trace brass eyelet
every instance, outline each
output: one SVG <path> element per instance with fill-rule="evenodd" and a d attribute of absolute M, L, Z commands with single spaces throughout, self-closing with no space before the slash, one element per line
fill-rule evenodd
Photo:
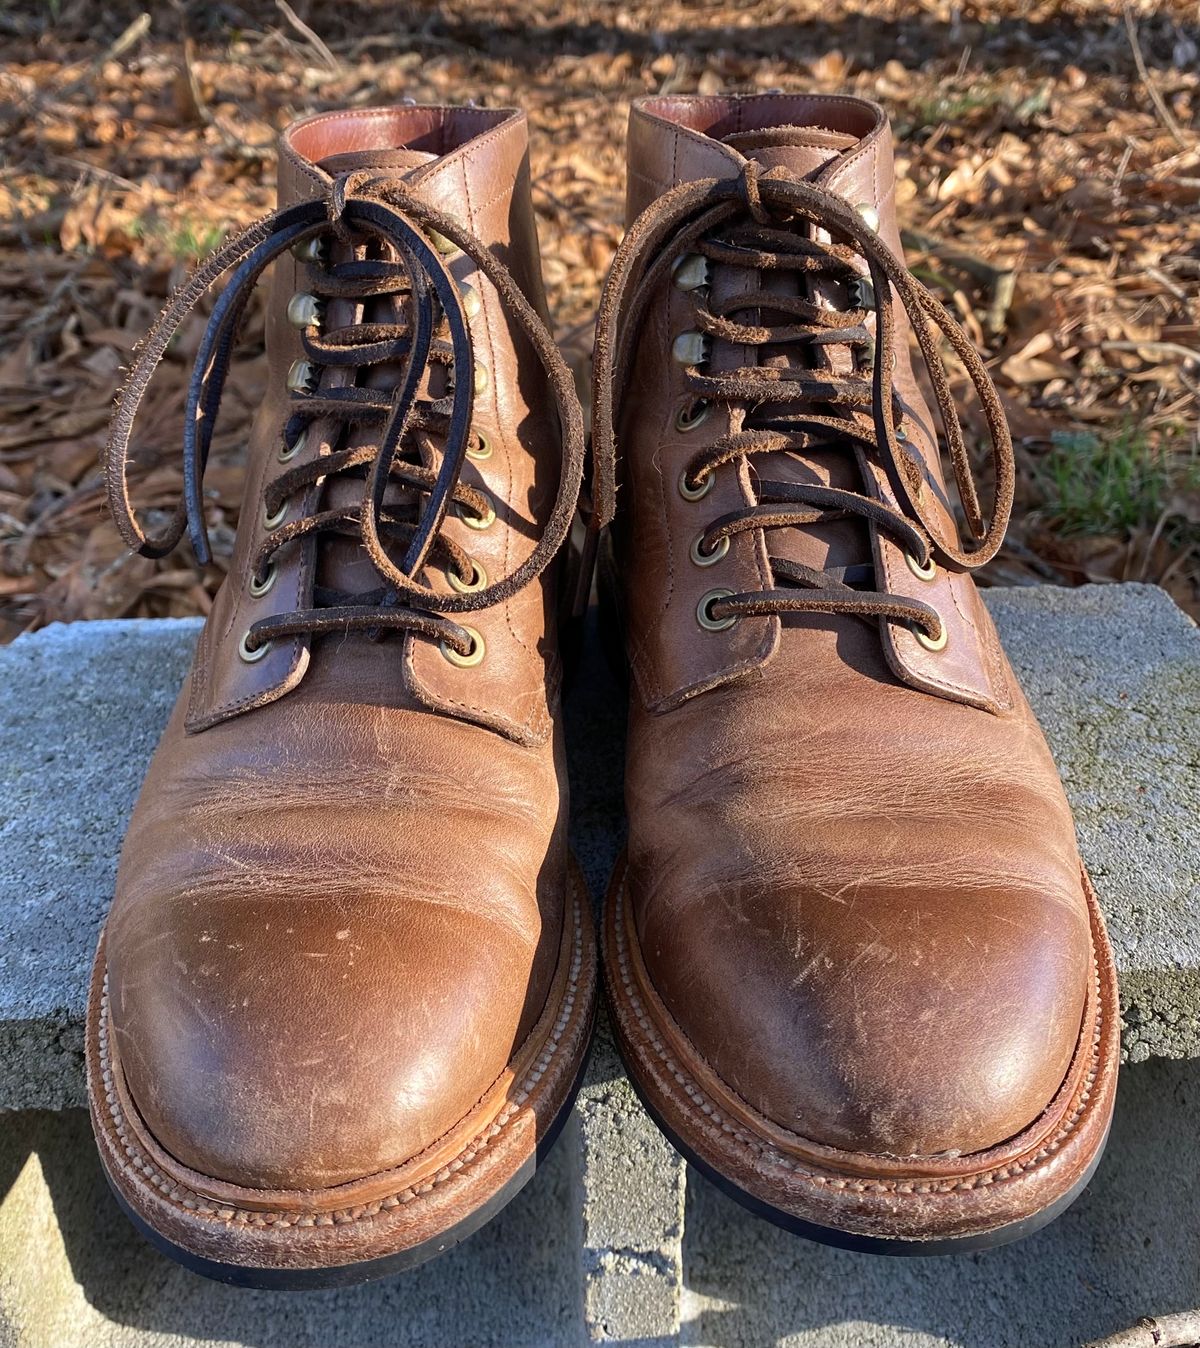
<path fill-rule="evenodd" d="M 477 361 L 474 366 L 473 377 L 473 390 L 476 395 L 481 395 L 488 389 L 490 382 L 490 375 L 486 367 Z"/>
<path fill-rule="evenodd" d="M 447 570 L 446 575 L 450 587 L 459 593 L 470 593 L 480 591 L 487 585 L 488 577 L 484 566 L 477 560 L 472 558 L 473 575 L 469 582 L 463 580 L 452 568 Z"/>
<path fill-rule="evenodd" d="M 946 647 L 948 640 L 948 628 L 942 619 L 940 637 L 936 639 L 930 637 L 923 627 L 918 624 L 912 624 L 910 629 L 920 645 L 927 650 L 934 653 L 939 652 Z"/>
<path fill-rule="evenodd" d="M 902 442 L 909 440 L 908 434 L 903 425 L 897 425 L 894 429 L 894 434 L 897 441 Z"/>
<path fill-rule="evenodd" d="M 476 666 L 483 660 L 486 648 L 484 640 L 480 633 L 472 627 L 462 624 L 464 630 L 469 634 L 472 643 L 471 648 L 466 654 L 461 654 L 450 646 L 444 641 L 439 642 L 439 649 L 444 658 L 453 665 L 462 668 L 468 668 Z"/>
<path fill-rule="evenodd" d="M 466 451 L 467 457 L 479 461 L 488 459 L 492 456 L 493 448 L 485 433 L 476 430 L 477 445 L 471 445 Z"/>
<path fill-rule="evenodd" d="M 286 385 L 290 392 L 306 393 L 311 391 L 315 383 L 316 375 L 316 367 L 310 362 L 299 358 L 290 365 L 286 378 Z"/>
<path fill-rule="evenodd" d="M 270 561 L 267 566 L 265 573 L 261 579 L 256 575 L 251 575 L 248 588 L 251 595 L 255 598 L 260 598 L 270 591 L 274 584 L 278 573 L 278 569 L 274 561 Z"/>
<path fill-rule="evenodd" d="M 322 236 L 315 235 L 295 245 L 292 250 L 294 256 L 298 261 L 312 265 L 321 262 L 325 256 L 325 245 Z"/>
<path fill-rule="evenodd" d="M 306 444 L 308 435 L 308 428 L 306 425 L 290 446 L 285 439 L 277 455 L 278 462 L 287 463 L 303 450 Z"/>
<path fill-rule="evenodd" d="M 714 565 L 727 555 L 730 545 L 729 535 L 722 536 L 710 552 L 703 548 L 704 535 L 702 531 L 693 541 L 690 552 L 691 560 L 697 565 L 703 567 Z"/>
<path fill-rule="evenodd" d="M 686 291 L 698 289 L 707 285 L 709 277 L 709 261 L 701 254 L 689 253 L 680 256 L 672 266 L 674 284 L 680 289 Z"/>
<path fill-rule="evenodd" d="M 433 229 L 428 229 L 427 234 L 429 241 L 440 255 L 446 258 L 452 258 L 458 255 L 461 251 L 458 244 L 443 234 Z"/>
<path fill-rule="evenodd" d="M 285 501 L 273 515 L 268 515 L 265 504 L 264 503 L 262 521 L 264 529 L 268 531 L 272 531 L 280 525 L 286 517 L 288 508 L 287 504 Z"/>
<path fill-rule="evenodd" d="M 708 350 L 708 338 L 701 332 L 693 330 L 680 333 L 675 339 L 672 346 L 673 360 L 684 366 L 698 366 L 704 363 Z"/>
<path fill-rule="evenodd" d="M 474 287 L 468 284 L 462 284 L 460 288 L 460 300 L 464 314 L 468 319 L 473 318 L 480 312 L 482 302 L 479 291 Z"/>
<path fill-rule="evenodd" d="M 675 419 L 675 429 L 683 433 L 690 432 L 702 424 L 709 416 L 711 409 L 711 404 L 706 400 L 702 399 L 679 410 Z"/>
<path fill-rule="evenodd" d="M 918 578 L 924 581 L 931 581 L 937 576 L 937 564 L 931 553 L 926 565 L 922 566 L 911 554 L 905 552 L 905 560 L 911 572 Z"/>
<path fill-rule="evenodd" d="M 455 512 L 465 525 L 476 530 L 485 530 L 495 521 L 496 515 L 494 506 L 489 498 L 485 514 L 481 516 L 472 514 L 461 502 L 455 502 Z"/>
<path fill-rule="evenodd" d="M 877 231 L 880 223 L 879 211 L 869 203 L 864 202 L 857 204 L 855 208 L 870 229 Z"/>
<path fill-rule="evenodd" d="M 264 658 L 273 644 L 269 641 L 253 646 L 248 645 L 251 631 L 247 630 L 241 638 L 238 649 L 239 656 L 244 663 L 253 664 Z"/>
<path fill-rule="evenodd" d="M 715 477 L 711 471 L 698 486 L 691 486 L 688 481 L 686 468 L 680 475 L 678 482 L 678 489 L 681 496 L 687 501 L 698 501 L 708 495 L 714 485 Z"/>
<path fill-rule="evenodd" d="M 732 597 L 733 591 L 726 589 L 713 589 L 706 593 L 699 601 L 696 611 L 697 620 L 700 626 L 706 630 L 717 632 L 729 629 L 736 623 L 737 619 L 733 616 L 722 619 L 714 618 L 710 611 L 711 605 L 718 600 Z"/>
<path fill-rule="evenodd" d="M 287 319 L 292 326 L 298 329 L 305 329 L 319 323 L 322 305 L 316 296 L 305 292 L 296 292 L 289 300 L 286 311 Z"/>

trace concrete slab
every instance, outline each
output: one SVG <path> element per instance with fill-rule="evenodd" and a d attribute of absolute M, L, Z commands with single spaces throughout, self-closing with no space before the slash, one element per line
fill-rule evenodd
<path fill-rule="evenodd" d="M 600 1016 L 590 1073 L 576 1105 L 579 1149 L 575 1159 L 579 1188 L 575 1203 L 578 1215 L 584 1321 L 593 1343 L 673 1343 L 679 1326 L 686 1166 L 642 1108 L 623 1073 L 606 1016 Z"/>
<path fill-rule="evenodd" d="M 0 720 L 0 1108 L 60 1108 L 84 1103 L 82 1018 L 90 965 L 99 929 L 112 895 L 121 836 L 151 756 L 188 669 L 199 620 L 80 623 L 54 626 L 0 649 L 0 684 L 6 691 L 6 713 Z"/>
<path fill-rule="evenodd" d="M 432 1263 L 368 1286 L 304 1293 L 248 1291 L 211 1282 L 187 1271 L 144 1243 L 119 1211 L 102 1177 L 85 1112 L 11 1114 L 0 1132 L 0 1348 L 327 1348 L 577 1348 L 581 1341 L 576 1236 L 571 1218 L 571 1148 L 559 1147 L 522 1193 L 479 1233 Z"/>

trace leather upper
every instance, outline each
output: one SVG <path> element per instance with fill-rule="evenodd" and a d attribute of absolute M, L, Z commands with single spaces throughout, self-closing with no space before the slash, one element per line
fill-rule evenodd
<path fill-rule="evenodd" d="M 453 665 L 429 636 L 337 633 L 278 642 L 255 663 L 239 657 L 240 637 L 264 612 L 302 607 L 320 582 L 370 588 L 370 566 L 347 539 L 283 548 L 269 594 L 251 594 L 251 557 L 263 533 L 262 483 L 282 471 L 277 458 L 289 415 L 286 375 L 301 351 L 285 312 L 291 295 L 306 288 L 305 263 L 286 255 L 276 269 L 267 322 L 269 385 L 248 446 L 245 498 L 232 566 L 205 626 L 192 672 L 152 764 L 126 839 L 105 940 L 113 1032 L 130 1094 L 152 1134 L 170 1154 L 204 1176 L 253 1189 L 323 1189 L 399 1165 L 441 1138 L 494 1086 L 544 1008 L 564 927 L 566 789 L 560 728 L 553 568 L 503 602 L 468 615 L 487 641 L 484 660 L 471 668 Z M 503 259 L 535 311 L 545 313 L 528 186 L 526 127 L 522 114 L 471 109 L 406 107 L 318 116 L 288 130 L 281 145 L 280 190 L 283 204 L 328 192 L 332 176 L 360 168 L 397 175 L 472 230 Z M 451 513 L 444 529 L 494 576 L 508 574 L 531 549 L 558 484 L 560 437 L 544 373 L 492 287 L 460 254 L 448 261 L 456 281 L 476 287 L 483 302 L 469 320 L 475 356 L 488 375 L 476 380 L 476 421 L 492 453 L 465 461 L 462 480 L 489 493 L 497 518 L 481 531 Z M 388 387 L 386 368 L 368 377 Z"/>
<path fill-rule="evenodd" d="M 643 321 L 628 385 L 615 391 L 621 458 L 614 545 L 633 681 L 627 761 L 630 890 L 646 969 L 681 1030 L 725 1082 L 770 1119 L 812 1140 L 851 1151 L 926 1156 L 983 1149 L 1016 1133 L 1044 1110 L 1064 1076 L 1079 1034 L 1093 956 L 1072 820 L 1051 758 L 968 572 L 941 559 L 933 580 L 922 579 L 883 532 L 854 517 L 738 534 L 712 564 L 696 564 L 693 541 L 719 517 L 753 504 L 760 476 L 866 491 L 895 503 L 880 465 L 854 449 L 783 452 L 720 467 L 703 499 L 685 499 L 678 478 L 700 445 L 731 430 L 723 407 L 693 427 L 676 421 L 693 400 L 671 346 L 695 322 L 690 294 L 669 281 Z M 859 99 L 765 96 L 642 99 L 629 120 L 629 220 L 679 182 L 737 176 L 747 158 L 829 188 L 878 221 L 881 238 L 899 255 L 889 130 L 880 108 Z M 836 614 L 749 615 L 716 632 L 697 622 L 697 603 L 714 588 L 747 593 L 770 588 L 769 555 L 815 569 L 875 564 L 876 588 L 931 603 L 948 630 L 944 650 L 927 651 L 904 624 Z M 901 340 L 894 374 L 910 444 L 921 456 L 929 500 L 946 500 L 932 421 Z M 794 294 L 795 280 L 716 265 L 707 278 L 711 304 L 762 283 Z M 716 340 L 706 369 L 733 369 L 755 354 Z M 840 302 L 831 282 L 814 290 L 822 303 Z M 767 361 L 804 359 L 772 348 Z M 832 349 L 835 371 L 849 358 Z"/>

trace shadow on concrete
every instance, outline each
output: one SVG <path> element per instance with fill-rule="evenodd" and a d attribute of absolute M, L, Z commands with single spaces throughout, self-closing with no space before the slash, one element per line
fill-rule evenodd
<path fill-rule="evenodd" d="M 54 1340 L 64 1348 L 98 1348 L 144 1342 L 129 1331 L 143 1331 L 154 1344 L 233 1343 L 251 1348 L 402 1348 L 461 1348 L 465 1345 L 501 1344 L 532 1348 L 574 1348 L 580 1341 L 577 1240 L 570 1199 L 569 1134 L 522 1193 L 484 1229 L 432 1263 L 393 1278 L 364 1286 L 308 1293 L 250 1291 L 211 1282 L 180 1267 L 143 1242 L 119 1210 L 102 1175 L 84 1110 L 57 1113 L 20 1115 L 31 1135 L 77 1290 L 66 1297 L 71 1338 Z M 18 1342 L 41 1343 L 47 1326 L 16 1325 Z M 47 1225 L 35 1222 L 29 1240 L 44 1245 Z"/>
<path fill-rule="evenodd" d="M 1128 1327 L 1144 1315 L 1174 1312 L 1200 1305 L 1200 1228 L 1194 1219 L 1200 1197 L 1197 1120 L 1200 1109 L 1200 1062 L 1154 1061 L 1124 1070 L 1108 1153 L 1086 1194 L 1059 1221 L 1026 1240 L 1001 1249 L 954 1258 L 886 1259 L 808 1244 L 750 1215 L 694 1172 L 690 1172 L 684 1246 L 685 1294 L 683 1343 L 726 1347 L 784 1345 L 797 1348 L 847 1348 L 902 1341 L 870 1328 L 873 1323 L 902 1330 L 905 1348 L 1070 1348 Z"/>
<path fill-rule="evenodd" d="M 625 836 L 624 793 L 624 759 L 627 693 L 620 687 L 613 669 L 614 653 L 605 647 L 605 640 L 620 640 L 615 634 L 602 638 L 598 607 L 593 602 L 583 623 L 582 647 L 569 663 L 565 703 L 567 752 L 571 795 L 570 842 L 588 881 L 597 915 Z"/>

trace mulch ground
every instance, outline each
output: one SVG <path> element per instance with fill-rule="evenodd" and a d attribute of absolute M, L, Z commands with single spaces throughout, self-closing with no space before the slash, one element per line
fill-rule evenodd
<path fill-rule="evenodd" d="M 250 315 L 206 483 L 216 562 L 200 575 L 185 549 L 160 563 L 129 556 L 105 515 L 98 460 L 120 371 L 166 295 L 215 243 L 273 206 L 273 136 L 294 116 L 328 108 L 412 99 L 524 105 L 534 126 L 533 179 L 547 285 L 560 341 L 584 379 L 598 290 L 621 232 L 622 144 L 629 99 L 645 92 L 782 88 L 869 94 L 887 105 L 898 135 L 899 207 L 914 269 L 948 301 L 985 355 L 1008 411 L 1022 469 L 1017 511 L 1004 554 L 987 571 L 992 583 L 1025 584 L 1144 579 L 1162 584 L 1186 609 L 1200 615 L 1200 502 L 1196 403 L 1200 372 L 1200 35 L 1195 2 L 970 4 L 751 0 L 739 4 L 521 0 L 156 6 L 147 20 L 131 5 L 22 1 L 0 14 L 0 639 L 53 620 L 204 612 L 220 582 L 236 524 L 245 431 L 264 381 L 261 306 Z M 140 507 L 172 507 L 181 488 L 177 431 L 182 392 L 205 319 L 197 314 L 164 362 L 144 410 L 135 486 Z"/>

